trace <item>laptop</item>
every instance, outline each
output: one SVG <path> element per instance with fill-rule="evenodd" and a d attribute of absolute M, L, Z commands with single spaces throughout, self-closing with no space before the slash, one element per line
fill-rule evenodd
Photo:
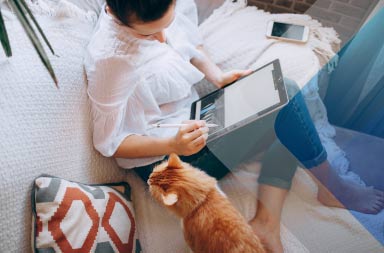
<path fill-rule="evenodd" d="M 277 59 L 255 70 L 250 74 L 240 79 L 199 99 L 192 104 L 191 109 L 190 119 L 197 120 L 204 120 L 208 123 L 219 125 L 210 129 L 210 133 L 207 142 L 208 143 L 218 138 L 255 121 L 267 115 L 280 109 L 287 104 L 289 100 L 281 70 L 280 61 Z"/>

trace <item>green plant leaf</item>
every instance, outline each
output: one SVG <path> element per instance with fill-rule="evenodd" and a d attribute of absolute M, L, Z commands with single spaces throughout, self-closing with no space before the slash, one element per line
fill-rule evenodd
<path fill-rule="evenodd" d="M 43 31 L 36 20 L 29 8 L 25 1 L 23 0 L 17 0 L 15 1 L 19 1 L 23 7 L 26 11 L 33 22 L 35 26 L 41 35 L 43 39 L 49 48 L 52 53 L 52 54 L 56 54 L 55 53 L 51 45 L 48 40 Z"/>
<path fill-rule="evenodd" d="M 56 87 L 58 87 L 58 84 L 56 76 L 50 62 L 40 41 L 38 37 L 31 24 L 27 18 L 25 12 L 25 10 L 18 0 L 11 0 L 9 2 L 13 9 L 21 24 L 28 36 L 39 56 L 52 78 L 55 83 Z"/>
<path fill-rule="evenodd" d="M 8 57 L 12 56 L 12 52 L 8 36 L 7 32 L 3 18 L 1 11 L 1 7 L 0 9 L 0 38 L 2 46 L 7 57 Z"/>

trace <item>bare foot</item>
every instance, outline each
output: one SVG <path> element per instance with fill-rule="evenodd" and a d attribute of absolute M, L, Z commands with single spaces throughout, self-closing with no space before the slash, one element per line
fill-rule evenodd
<path fill-rule="evenodd" d="M 384 192 L 374 189 L 362 186 L 352 182 L 349 182 L 339 177 L 339 176 L 330 166 L 327 162 L 316 168 L 311 170 L 310 170 L 315 178 L 319 186 L 318 196 L 318 200 L 326 206 L 344 208 L 364 213 L 373 214 L 379 213 L 384 207 Z"/>
<path fill-rule="evenodd" d="M 282 253 L 284 252 L 280 237 L 280 223 L 273 222 L 263 221 L 260 219 L 255 218 L 249 222 L 253 230 L 257 236 L 258 236 L 265 248 L 268 253 Z"/>
<path fill-rule="evenodd" d="M 328 186 L 328 189 L 321 185 L 319 189 L 317 197 L 320 202 L 327 206 L 343 208 L 369 214 L 376 214 L 380 212 L 384 207 L 384 193 L 378 190 L 373 189 L 366 187 L 364 187 L 354 183 L 351 183 L 340 180 L 340 184 L 333 186 Z"/>
<path fill-rule="evenodd" d="M 280 233 L 280 226 L 281 214 L 285 198 L 289 190 L 268 185 L 260 184 L 258 191 L 258 197 L 257 208 L 255 216 L 249 223 L 251 226 L 255 234 L 259 237 L 265 248 L 267 252 L 272 253 L 283 253 L 283 246 L 281 242 Z"/>

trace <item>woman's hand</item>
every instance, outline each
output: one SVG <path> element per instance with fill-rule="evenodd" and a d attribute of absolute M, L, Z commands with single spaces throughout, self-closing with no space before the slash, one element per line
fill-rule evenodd
<path fill-rule="evenodd" d="M 172 145 L 174 150 L 176 154 L 186 156 L 192 155 L 198 152 L 206 145 L 206 141 L 208 137 L 209 128 L 204 125 L 206 125 L 205 121 L 184 121 L 184 123 L 188 125 L 181 127 L 176 135 L 172 140 Z"/>
<path fill-rule="evenodd" d="M 216 82 L 215 85 L 219 88 L 221 88 L 235 81 L 244 76 L 248 75 L 253 71 L 251 70 L 233 70 L 231 71 L 220 74 L 222 75 L 218 77 Z"/>
<path fill-rule="evenodd" d="M 203 73 L 204 73 L 207 80 L 215 85 L 216 87 L 221 88 L 235 81 L 241 77 L 250 74 L 253 70 L 234 70 L 224 73 L 210 58 L 205 51 L 202 45 L 196 47 L 201 53 L 199 57 L 195 57 L 191 59 L 191 63 Z"/>

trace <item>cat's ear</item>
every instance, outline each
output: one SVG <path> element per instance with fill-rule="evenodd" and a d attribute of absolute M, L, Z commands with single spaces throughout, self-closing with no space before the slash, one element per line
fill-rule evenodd
<path fill-rule="evenodd" d="M 182 168 L 182 162 L 178 156 L 177 154 L 173 153 L 171 153 L 168 160 L 168 167 L 175 168 Z"/>
<path fill-rule="evenodd" d="M 162 195 L 162 199 L 164 204 L 168 206 L 172 206 L 173 205 L 178 201 L 178 197 L 177 194 L 173 193 L 170 193 L 166 195 Z"/>

